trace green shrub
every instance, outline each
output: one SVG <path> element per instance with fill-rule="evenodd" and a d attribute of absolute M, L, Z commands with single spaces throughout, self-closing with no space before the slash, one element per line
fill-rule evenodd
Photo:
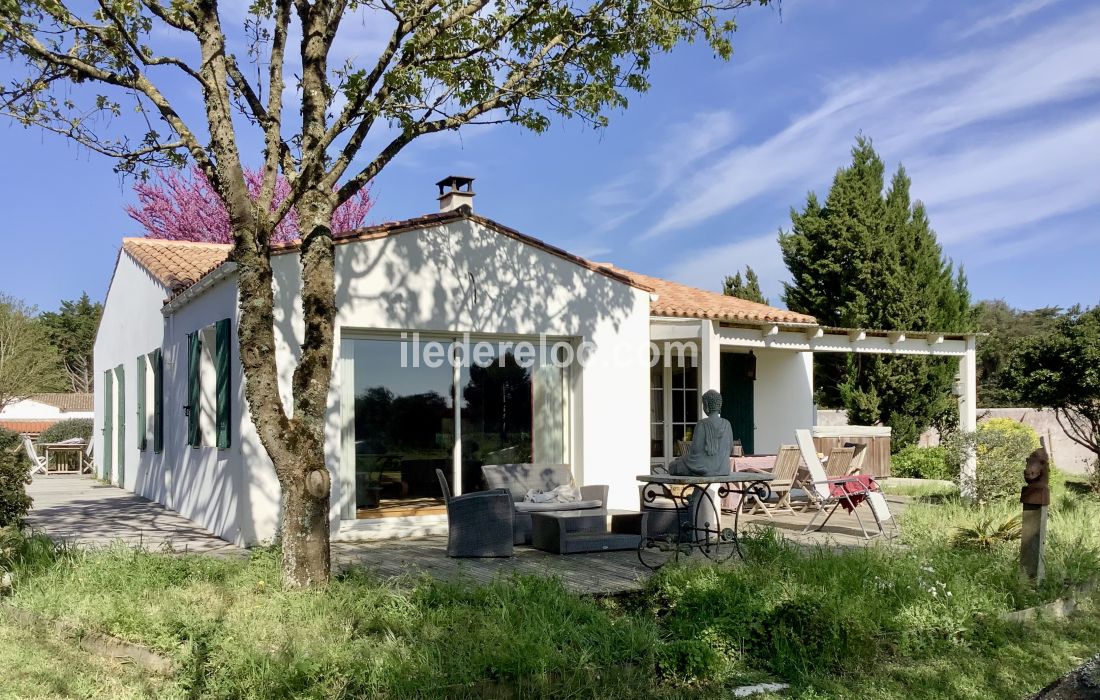
<path fill-rule="evenodd" d="M 59 421 L 41 433 L 37 442 L 41 444 L 59 442 L 74 438 L 83 438 L 86 442 L 91 440 L 93 425 L 92 419 L 81 418 Z"/>
<path fill-rule="evenodd" d="M 1038 436 L 1030 426 L 1005 418 L 995 418 L 982 422 L 973 434 L 958 433 L 948 437 L 947 452 L 950 465 L 958 474 L 960 490 L 965 492 L 971 487 L 979 503 L 990 503 L 1018 496 L 1020 489 L 1024 484 L 1023 473 L 1027 458 L 1040 444 Z M 975 484 L 965 483 L 961 468 L 967 454 L 971 449 L 976 453 L 977 465 Z"/>
<path fill-rule="evenodd" d="M 948 452 L 946 448 L 941 446 L 931 447 L 907 446 L 891 457 L 891 472 L 893 476 L 911 478 L 949 480 L 955 479 L 957 474 L 949 463 Z"/>
<path fill-rule="evenodd" d="M 20 524 L 31 504 L 31 500 L 26 491 L 26 485 L 30 483 L 30 462 L 23 448 L 21 436 L 14 432 L 0 428 L 0 526 Z"/>
<path fill-rule="evenodd" d="M 1013 517 L 998 523 L 993 518 L 988 516 L 980 519 L 972 526 L 958 528 L 952 540 L 954 546 L 964 548 L 991 551 L 1004 542 L 1014 542 L 1020 539 L 1021 531 L 1021 521 L 1019 517 Z"/>

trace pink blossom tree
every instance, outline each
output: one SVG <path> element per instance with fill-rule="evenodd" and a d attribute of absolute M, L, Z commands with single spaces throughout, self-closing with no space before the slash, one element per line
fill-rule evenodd
<path fill-rule="evenodd" d="M 185 173 L 175 170 L 157 170 L 155 179 L 139 181 L 133 187 L 139 204 L 126 206 L 126 212 L 144 228 L 146 237 L 158 239 L 232 244 L 232 229 L 227 208 L 198 166 Z M 368 185 L 335 209 L 332 219 L 332 232 L 337 233 L 361 227 L 373 203 Z M 293 207 L 274 229 L 272 243 L 285 243 L 297 240 L 300 236 L 297 210 Z M 255 202 L 260 193 L 263 177 L 259 170 L 245 169 L 244 174 L 249 194 Z M 284 177 L 278 176 L 270 208 L 274 212 L 290 193 L 291 187 Z"/>

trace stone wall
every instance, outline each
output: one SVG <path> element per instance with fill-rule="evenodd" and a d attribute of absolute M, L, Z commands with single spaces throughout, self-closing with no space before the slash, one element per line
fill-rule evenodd
<path fill-rule="evenodd" d="M 1053 412 L 1045 409 L 1021 408 L 978 408 L 978 423 L 990 418 L 1007 418 L 1029 425 L 1041 436 L 1045 438 L 1048 449 L 1056 466 L 1066 472 L 1080 474 L 1085 472 L 1092 457 L 1088 450 L 1069 438 L 1058 423 Z M 845 410 L 828 410 L 822 409 L 817 411 L 816 425 L 831 426 L 839 426 L 848 425 Z M 924 446 L 939 445 L 939 434 L 933 429 L 929 429 L 920 437 L 920 444 Z"/>

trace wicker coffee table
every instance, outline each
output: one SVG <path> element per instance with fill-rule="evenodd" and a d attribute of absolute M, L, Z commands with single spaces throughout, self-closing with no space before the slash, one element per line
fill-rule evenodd
<path fill-rule="evenodd" d="M 553 511 L 532 513 L 532 544 L 535 548 L 552 553 L 563 554 L 604 551 L 631 550 L 638 549 L 645 526 L 646 513 L 622 510 L 576 510 L 572 511 Z"/>

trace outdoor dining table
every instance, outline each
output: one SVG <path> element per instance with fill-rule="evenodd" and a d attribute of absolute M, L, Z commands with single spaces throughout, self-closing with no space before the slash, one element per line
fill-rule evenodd
<path fill-rule="evenodd" d="M 86 448 L 86 442 L 78 437 L 58 442 L 42 444 L 37 447 L 44 450 L 45 469 L 49 472 L 69 471 L 78 473 L 83 471 L 84 463 L 83 454 Z M 56 465 L 61 454 L 70 454 L 70 460 L 61 460 L 64 464 L 64 468 L 51 467 L 51 457 Z M 76 469 L 72 468 L 74 462 Z"/>
<path fill-rule="evenodd" d="M 675 533 L 658 535 L 649 533 L 647 524 L 639 542 L 639 559 L 647 568 L 655 569 L 667 562 L 669 557 L 678 558 L 680 554 L 689 555 L 696 549 L 707 558 L 717 561 L 727 561 L 735 552 L 743 559 L 738 536 L 739 508 L 734 511 L 734 524 L 732 528 L 722 528 L 720 522 L 698 522 L 699 509 L 705 500 L 717 520 L 720 512 L 709 489 L 716 485 L 719 500 L 731 494 L 746 495 L 750 493 L 765 501 L 770 495 L 769 483 L 774 477 L 768 473 L 739 471 L 722 475 L 690 476 L 663 474 L 643 474 L 636 477 L 643 485 L 643 503 L 653 503 L 659 496 L 668 499 L 675 508 L 678 527 Z"/>

